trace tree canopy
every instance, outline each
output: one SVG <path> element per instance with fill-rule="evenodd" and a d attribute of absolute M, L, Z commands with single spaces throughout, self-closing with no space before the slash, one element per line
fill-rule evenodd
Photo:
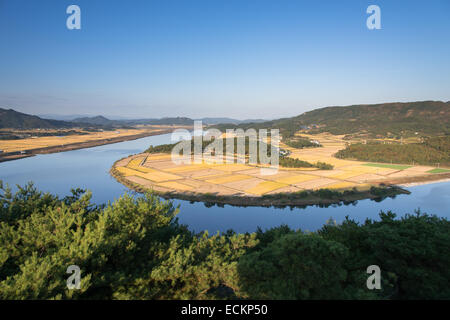
<path fill-rule="evenodd" d="M 72 195 L 62 198 L 38 191 L 31 183 L 14 193 L 7 187 L 0 186 L 0 299 L 221 299 L 225 298 L 284 299 L 450 299 L 450 254 L 450 224 L 448 220 L 419 212 L 398 219 L 393 212 L 380 213 L 380 221 L 367 220 L 361 225 L 347 218 L 341 225 L 326 225 L 316 232 L 306 232 L 283 226 L 253 233 L 238 234 L 230 230 L 226 233 L 211 235 L 206 231 L 197 234 L 188 230 L 187 226 L 179 224 L 176 215 L 178 211 L 170 201 L 162 201 L 156 195 L 132 196 L 126 194 L 112 203 L 98 206 L 91 202 L 91 194 L 80 189 L 72 190 Z M 382 269 L 382 290 L 368 290 L 365 284 L 367 278 L 366 267 L 376 264 Z M 71 264 L 81 268 L 81 286 L 79 290 L 69 290 L 65 282 L 69 276 L 66 271 Z"/>

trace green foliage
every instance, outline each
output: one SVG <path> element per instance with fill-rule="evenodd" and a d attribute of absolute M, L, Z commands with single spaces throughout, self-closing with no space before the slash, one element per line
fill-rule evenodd
<path fill-rule="evenodd" d="M 313 142 L 309 139 L 308 138 L 296 137 L 297 138 L 287 139 L 283 140 L 284 143 L 289 146 L 295 148 L 300 149 L 314 147 L 321 147 L 321 145 Z"/>
<path fill-rule="evenodd" d="M 150 153 L 171 153 L 172 150 L 175 145 L 176 144 L 164 144 L 155 146 L 151 145 L 145 152 Z"/>
<path fill-rule="evenodd" d="M 450 295 L 450 270 L 448 266 L 450 262 L 450 256 L 446 253 L 450 252 L 450 222 L 445 219 L 423 214 L 419 211 L 414 215 L 408 215 L 397 220 L 395 214 L 390 211 L 386 213 L 380 212 L 381 221 L 374 221 L 368 220 L 361 226 L 348 219 L 339 226 L 324 226 L 318 233 L 326 239 L 340 242 L 352 251 L 352 257 L 348 262 L 348 270 L 362 269 L 373 263 L 381 268 L 384 281 L 380 294 L 382 298 L 403 299 L 448 299 Z"/>
<path fill-rule="evenodd" d="M 335 167 L 333 165 L 323 162 L 318 161 L 317 163 L 316 161 L 315 167 L 316 167 L 322 170 L 331 170 Z"/>
<path fill-rule="evenodd" d="M 228 124 L 215 126 L 221 130 L 236 128 L 256 128 L 270 128 L 279 129 L 284 139 L 294 137 L 295 133 L 306 127 L 312 133 L 328 132 L 335 135 L 348 134 L 362 134 L 368 136 L 401 137 L 415 136 L 416 131 L 423 135 L 444 135 L 450 133 L 450 102 L 432 101 L 417 101 L 419 102 L 395 103 L 388 103 L 368 105 L 337 106 L 321 108 L 307 112 L 295 117 L 279 119 L 260 123 L 247 123 L 233 126 Z"/>
<path fill-rule="evenodd" d="M 450 135 L 443 137 L 436 137 L 427 139 L 422 143 L 398 144 L 385 144 L 373 143 L 363 144 L 359 143 L 350 145 L 336 153 L 336 157 L 344 159 L 355 159 L 363 161 L 387 162 L 411 164 L 434 165 L 438 163 L 441 165 L 450 165 Z"/>
<path fill-rule="evenodd" d="M 291 232 L 277 238 L 266 246 L 241 258 L 238 269 L 242 284 L 242 290 L 247 296 L 258 299 L 326 299 L 341 298 L 346 296 L 344 285 L 347 277 L 347 272 L 343 265 L 349 254 L 348 249 L 344 246 L 334 241 L 328 241 L 315 234 L 310 235 L 299 232 Z"/>
<path fill-rule="evenodd" d="M 37 191 L 31 183 L 13 194 L 9 188 L 0 185 L 0 299 L 214 299 L 231 298 L 272 299 L 450 299 L 450 255 L 450 224 L 448 220 L 420 213 L 399 219 L 391 212 L 380 214 L 381 221 L 367 220 L 362 226 L 348 219 L 340 225 L 326 224 L 319 232 L 307 233 L 284 226 L 250 234 L 237 234 L 232 231 L 211 236 L 206 232 L 194 234 L 176 220 L 177 210 L 170 201 L 162 201 L 151 193 L 140 197 L 123 196 L 113 203 L 96 207 L 90 202 L 91 194 L 80 189 L 72 190 L 72 195 L 62 198 Z M 378 264 L 382 271 L 382 291 L 370 291 L 365 287 L 367 265 Z M 81 270 L 81 290 L 68 290 L 66 268 L 71 265 L 78 265 Z M 331 197 L 338 196 L 333 191 L 317 191 L 317 196 Z"/>
<path fill-rule="evenodd" d="M 296 158 L 286 157 L 280 157 L 279 161 L 279 165 L 283 167 L 294 168 L 300 168 L 304 167 L 306 168 L 310 168 L 314 167 L 314 165 L 306 161 L 301 160 Z"/>
<path fill-rule="evenodd" d="M 286 157 L 280 157 L 279 161 L 279 165 L 283 167 L 294 168 L 310 168 L 314 167 L 318 168 L 322 170 L 331 170 L 335 167 L 333 165 L 319 161 L 314 164 L 310 163 L 306 161 L 295 158 L 288 157 L 284 156 Z"/>

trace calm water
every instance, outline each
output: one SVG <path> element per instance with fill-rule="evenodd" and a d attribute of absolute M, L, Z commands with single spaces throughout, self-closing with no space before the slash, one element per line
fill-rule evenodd
<path fill-rule="evenodd" d="M 174 200 L 180 207 L 179 222 L 189 225 L 190 229 L 195 231 L 208 230 L 213 233 L 230 229 L 240 232 L 253 232 L 259 226 L 264 229 L 285 224 L 293 228 L 313 231 L 319 228 L 331 217 L 339 223 L 344 219 L 346 215 L 361 222 L 368 218 L 376 219 L 380 210 L 391 210 L 399 215 L 410 213 L 419 208 L 424 212 L 450 218 L 450 182 L 445 182 L 407 188 L 413 193 L 410 195 L 400 195 L 393 199 L 387 199 L 381 202 L 366 200 L 360 201 L 355 205 L 321 208 L 317 207 L 276 209 L 278 208 L 218 206 L 208 208 L 202 203 L 191 203 L 184 201 Z M 128 190 L 109 175 L 109 169 L 115 161 L 128 155 L 142 152 L 150 145 L 170 143 L 170 134 L 166 134 L 113 144 L 61 153 L 43 155 L 7 162 L 0 163 L 0 179 L 12 186 L 17 184 L 22 185 L 32 180 L 40 190 L 49 192 L 64 196 L 70 193 L 70 188 L 75 187 L 90 189 L 93 193 L 93 201 L 100 203 L 112 201 Z"/>

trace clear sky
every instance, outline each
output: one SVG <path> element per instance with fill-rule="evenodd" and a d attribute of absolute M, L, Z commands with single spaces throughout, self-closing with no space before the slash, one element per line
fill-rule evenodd
<path fill-rule="evenodd" d="M 213 0 L 149 0 L 143 1 L 57 0 L 0 0 L 0 106 L 34 114 L 81 114 L 136 117 L 186 116 L 191 117 L 277 118 L 296 115 L 321 106 L 420 100 L 450 100 L 450 0 L 410 1 L 387 1 Z M 81 30 L 68 30 L 66 26 L 66 7 L 76 3 L 81 9 Z M 381 30 L 368 30 L 366 9 L 373 3 L 381 8 Z"/>

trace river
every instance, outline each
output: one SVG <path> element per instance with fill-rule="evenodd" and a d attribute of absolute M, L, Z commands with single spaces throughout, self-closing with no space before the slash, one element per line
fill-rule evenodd
<path fill-rule="evenodd" d="M 413 213 L 416 209 L 443 217 L 450 218 L 450 182 L 442 182 L 406 188 L 413 193 L 409 195 L 399 195 L 393 199 L 389 198 L 379 202 L 368 200 L 359 201 L 354 205 L 345 205 L 322 208 L 315 206 L 304 208 L 280 208 L 219 206 L 207 207 L 202 203 L 191 203 L 187 201 L 174 200 L 175 204 L 180 205 L 179 222 L 188 225 L 191 230 L 197 231 L 208 230 L 211 234 L 219 231 L 223 232 L 230 229 L 240 232 L 254 232 L 258 226 L 264 229 L 285 224 L 292 228 L 313 231 L 318 229 L 331 217 L 338 223 L 342 222 L 347 215 L 351 218 L 361 222 L 368 218 L 377 219 L 380 211 L 390 210 L 401 216 L 407 213 Z M 32 180 L 39 190 L 43 190 L 63 196 L 70 194 L 70 189 L 78 187 L 91 190 L 93 194 L 93 201 L 97 203 L 105 203 L 113 200 L 129 190 L 109 175 L 109 169 L 115 161 L 131 154 L 140 153 L 151 145 L 170 143 L 170 134 L 165 134 L 112 144 L 60 153 L 40 155 L 23 159 L 0 163 L 0 180 L 13 187 L 17 184 L 23 185 Z"/>

